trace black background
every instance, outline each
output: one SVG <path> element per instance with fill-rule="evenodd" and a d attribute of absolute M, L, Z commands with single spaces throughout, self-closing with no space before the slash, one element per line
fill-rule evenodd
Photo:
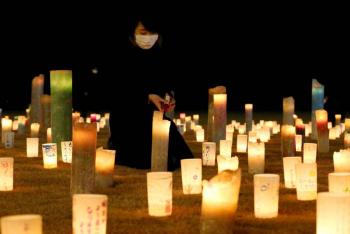
<path fill-rule="evenodd" d="M 254 110 L 267 111 L 271 110 L 278 111 L 282 109 L 282 97 L 292 95 L 296 99 L 296 111 L 308 111 L 311 107 L 311 79 L 316 78 L 325 85 L 325 92 L 328 99 L 327 107 L 335 112 L 345 113 L 349 108 L 349 90 L 347 85 L 349 77 L 349 53 L 348 18 L 342 10 L 342 6 L 314 5 L 245 5 L 198 4 L 168 5 L 161 4 L 143 5 L 124 5 L 116 2 L 109 5 L 86 3 L 79 5 L 59 4 L 37 8 L 33 5 L 20 7 L 16 6 L 2 8 L 1 62 L 0 107 L 6 110 L 24 110 L 30 101 L 30 90 L 31 80 L 36 74 L 45 73 L 45 91 L 48 92 L 49 82 L 49 69 L 73 69 L 74 98 L 73 105 L 78 110 L 80 106 L 80 96 L 90 96 L 91 110 L 102 110 L 106 107 L 99 104 L 98 93 L 104 90 L 94 90 L 95 84 L 102 78 L 91 73 L 91 69 L 111 60 L 109 52 L 116 53 L 115 69 L 118 69 L 118 50 L 123 51 L 123 42 L 128 36 L 127 32 L 132 18 L 139 14 L 153 15 L 159 22 L 164 39 L 163 48 L 168 59 L 176 70 L 176 76 L 168 76 L 176 80 L 177 107 L 182 110 L 205 110 L 207 106 L 207 89 L 212 86 L 222 84 L 227 86 L 229 94 L 228 101 L 228 109 L 241 111 L 247 102 L 254 103 Z M 117 83 L 121 83 L 125 76 L 115 77 L 110 74 Z"/>

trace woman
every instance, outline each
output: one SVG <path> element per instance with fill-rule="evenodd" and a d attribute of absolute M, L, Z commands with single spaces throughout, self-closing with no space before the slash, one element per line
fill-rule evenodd
<path fill-rule="evenodd" d="M 123 79 L 123 83 L 114 88 L 109 93 L 113 95 L 110 125 L 111 123 L 111 135 L 109 143 L 109 148 L 116 149 L 117 153 L 116 160 L 117 164 L 144 169 L 149 169 L 151 165 L 152 131 L 152 118 L 154 110 L 161 110 L 166 102 L 163 97 L 172 93 L 170 88 L 168 88 L 169 83 L 166 72 L 168 72 L 161 47 L 162 39 L 157 28 L 153 27 L 153 22 L 146 19 L 139 19 L 135 24 L 133 32 L 125 51 L 125 56 L 122 63 L 114 69 L 127 69 L 121 75 L 129 74 Z M 193 154 L 178 131 L 175 124 L 171 121 L 169 135 L 168 158 L 168 169 L 173 170 L 179 167 L 181 158 L 192 158 Z M 130 101 L 124 96 L 125 90 L 129 90 L 129 93 L 134 97 Z"/>

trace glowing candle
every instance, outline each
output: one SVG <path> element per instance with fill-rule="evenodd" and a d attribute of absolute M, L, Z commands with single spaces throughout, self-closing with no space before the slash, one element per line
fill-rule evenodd
<path fill-rule="evenodd" d="M 215 166 L 216 150 L 216 143 L 214 142 L 204 142 L 202 145 L 202 157 L 203 165 L 208 166 Z"/>
<path fill-rule="evenodd" d="M 296 165 L 300 163 L 301 163 L 301 157 L 283 157 L 283 163 L 284 175 L 284 179 L 285 187 L 288 188 L 296 188 Z"/>
<path fill-rule="evenodd" d="M 224 156 L 219 155 L 217 156 L 218 170 L 218 174 L 223 171 L 226 170 L 230 170 L 234 171 L 238 169 L 239 165 L 239 160 L 237 156 L 232 157 L 228 158 Z"/>
<path fill-rule="evenodd" d="M 346 194 L 350 195 L 350 173 L 329 173 L 328 176 L 328 182 L 329 192 L 338 193 L 348 193 Z"/>
<path fill-rule="evenodd" d="M 26 138 L 26 145 L 27 153 L 27 157 L 38 157 L 39 145 L 39 138 Z"/>
<path fill-rule="evenodd" d="M 245 104 L 245 115 L 246 127 L 246 131 L 248 132 L 252 130 L 253 122 L 253 104 Z"/>
<path fill-rule="evenodd" d="M 297 190 L 297 199 L 300 200 L 315 200 L 317 196 L 317 164 L 315 163 L 303 163 L 299 164 L 296 164 L 296 174 L 297 182 L 296 186 Z"/>
<path fill-rule="evenodd" d="M 294 111 L 294 98 L 292 97 L 286 97 L 288 98 L 283 98 L 283 125 L 294 125 L 294 117 L 293 119 Z"/>
<path fill-rule="evenodd" d="M 249 142 L 248 145 L 248 172 L 251 174 L 257 174 L 264 173 L 265 161 L 265 147 L 264 143 L 253 143 Z"/>
<path fill-rule="evenodd" d="M 323 110 L 316 110 L 316 116 L 317 128 L 318 134 L 317 132 L 318 147 L 318 151 L 321 152 L 328 152 L 329 150 L 329 137 L 328 120 L 328 116 L 327 111 Z"/>
<path fill-rule="evenodd" d="M 214 136 L 213 141 L 218 143 L 221 140 L 225 139 L 226 135 L 226 127 L 227 115 L 226 111 L 227 95 L 225 94 L 214 94 L 213 98 L 214 110 L 214 117 L 213 122 Z"/>
<path fill-rule="evenodd" d="M 1 180 L 0 187 L 0 191 L 12 191 L 13 189 L 13 176 L 14 158 L 12 157 L 0 157 L 0 182 Z"/>
<path fill-rule="evenodd" d="M 282 126 L 281 141 L 281 147 L 282 155 L 283 157 L 288 156 L 295 156 L 295 152 L 296 148 L 295 143 L 295 127 L 291 125 L 284 125 Z"/>
<path fill-rule="evenodd" d="M 316 110 L 323 109 L 324 105 L 324 86 L 319 83 L 316 79 L 313 79 L 312 82 L 312 114 L 311 118 L 312 122 L 312 139 L 317 139 L 317 133 L 318 135 L 316 124 L 316 113 L 315 115 Z"/>
<path fill-rule="evenodd" d="M 47 169 L 57 168 L 57 144 L 55 143 L 45 143 L 47 144 L 42 144 L 43 158 L 43 160 L 44 168 Z"/>
<path fill-rule="evenodd" d="M 100 148 L 96 150 L 96 160 L 95 167 L 96 171 L 95 180 L 97 186 L 102 187 L 111 187 L 114 183 L 113 177 L 114 173 L 115 157 L 116 150 L 107 150 Z"/>
<path fill-rule="evenodd" d="M 182 181 L 183 193 L 186 194 L 200 194 L 202 190 L 202 160 L 200 159 L 182 159 L 181 162 L 181 169 Z"/>
<path fill-rule="evenodd" d="M 6 216 L 1 218 L 1 233 L 4 234 L 42 234 L 42 215 L 28 214 L 26 215 L 18 215 Z"/>

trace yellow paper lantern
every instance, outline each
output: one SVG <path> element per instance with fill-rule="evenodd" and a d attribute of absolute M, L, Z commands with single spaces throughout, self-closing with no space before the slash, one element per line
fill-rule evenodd
<path fill-rule="evenodd" d="M 13 189 L 13 174 L 14 158 L 12 157 L 0 157 L 0 191 L 12 191 Z"/>
<path fill-rule="evenodd" d="M 202 191 L 202 160 L 200 159 L 182 159 L 181 162 L 181 169 L 182 181 L 183 193 L 186 194 L 200 194 Z"/>
<path fill-rule="evenodd" d="M 288 188 L 296 188 L 296 168 L 295 170 L 296 164 L 302 163 L 301 162 L 301 157 L 283 157 L 284 178 L 285 187 Z"/>
<path fill-rule="evenodd" d="M 12 123 L 13 123 L 11 119 L 6 118 L 2 118 L 1 122 L 2 126 L 1 124 L 2 128 L 2 143 L 5 143 L 5 136 L 4 136 L 6 132 L 11 132 L 12 130 Z"/>
<path fill-rule="evenodd" d="M 315 163 L 299 163 L 301 164 L 296 164 L 296 175 L 297 181 L 296 185 L 297 191 L 297 199 L 300 200 L 315 200 L 317 196 L 317 164 Z"/>
<path fill-rule="evenodd" d="M 350 173 L 329 173 L 328 176 L 329 188 L 329 192 L 338 193 L 346 193 L 350 195 Z"/>
<path fill-rule="evenodd" d="M 39 145 L 39 138 L 27 138 L 26 141 L 27 157 L 38 157 Z"/>
<path fill-rule="evenodd" d="M 29 214 L 27 215 L 20 215 L 6 216 L 1 218 L 1 233 L 4 234 L 42 234 L 42 215 Z"/>
<path fill-rule="evenodd" d="M 204 142 L 202 145 L 202 157 L 203 165 L 208 166 L 215 166 L 216 152 L 216 143 L 214 142 Z"/>
<path fill-rule="evenodd" d="M 96 185 L 102 187 L 108 187 L 113 185 L 114 183 L 113 177 L 114 173 L 115 157 L 116 150 L 106 150 L 104 149 L 100 148 L 96 150 L 96 160 L 95 167 L 96 171 L 95 178 Z"/>
<path fill-rule="evenodd" d="M 42 144 L 43 160 L 44 168 L 46 169 L 50 169 L 57 168 L 57 144 L 55 143 L 45 143 L 47 144 Z"/>
<path fill-rule="evenodd" d="M 196 132 L 196 138 L 197 142 L 204 142 L 204 129 L 197 129 Z"/>
<path fill-rule="evenodd" d="M 173 182 L 172 177 L 172 172 L 148 172 L 147 175 L 147 183 L 148 205 L 148 212 L 150 216 L 162 217 L 163 216 L 170 216 L 172 212 L 172 186 Z"/>

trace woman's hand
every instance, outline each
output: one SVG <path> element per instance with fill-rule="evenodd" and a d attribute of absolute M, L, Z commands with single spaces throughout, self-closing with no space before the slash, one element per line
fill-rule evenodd
<path fill-rule="evenodd" d="M 158 95 L 156 94 L 149 94 L 148 98 L 149 100 L 150 101 L 156 106 L 159 111 L 162 111 L 162 104 L 165 103 L 166 103 L 166 101 Z"/>

